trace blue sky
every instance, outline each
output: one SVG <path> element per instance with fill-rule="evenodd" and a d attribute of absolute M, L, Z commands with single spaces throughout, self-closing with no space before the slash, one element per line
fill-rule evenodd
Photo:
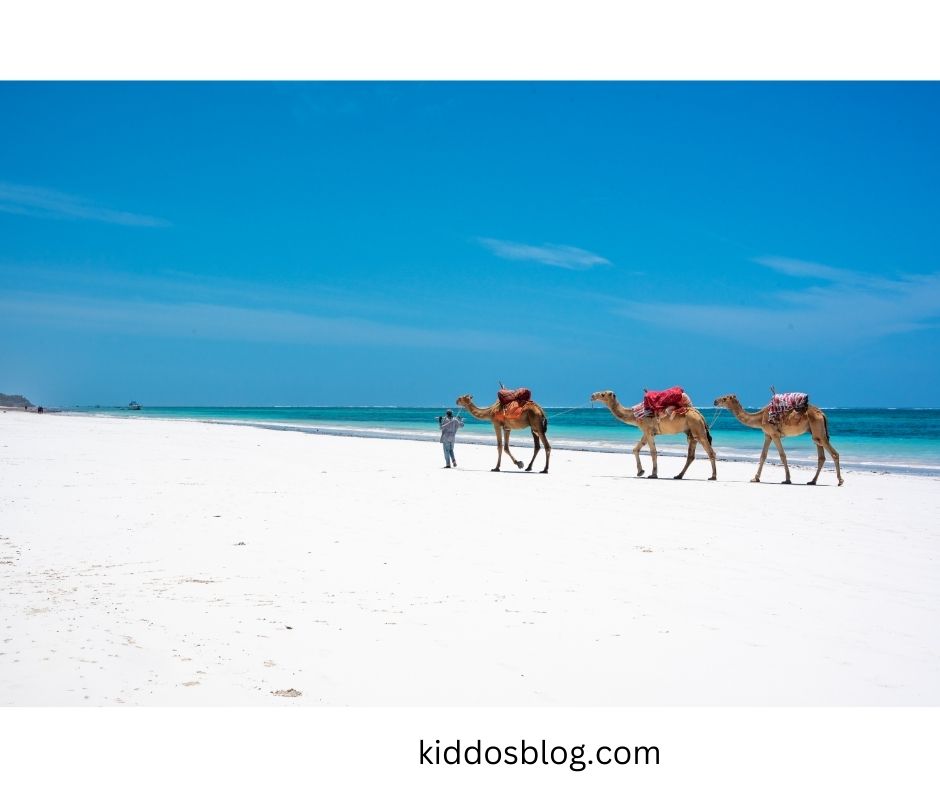
<path fill-rule="evenodd" d="M 133 398 L 149 404 L 446 404 L 465 391 L 489 400 L 498 382 L 529 387 L 545 405 L 578 405 L 598 388 L 615 388 L 625 400 L 638 399 L 643 389 L 682 385 L 702 405 L 731 390 L 753 405 L 766 401 L 768 389 L 808 391 L 820 405 L 940 406 L 940 145 L 940 85 L 933 83 L 250 83 L 0 83 L 0 390 L 52 405 L 125 403 Z"/>

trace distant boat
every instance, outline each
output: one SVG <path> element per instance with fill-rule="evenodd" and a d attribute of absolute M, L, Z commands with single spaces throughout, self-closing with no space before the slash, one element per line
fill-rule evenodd
<path fill-rule="evenodd" d="M 131 410 L 141 410 L 142 406 L 137 402 L 135 401 L 131 401 L 127 407 Z"/>

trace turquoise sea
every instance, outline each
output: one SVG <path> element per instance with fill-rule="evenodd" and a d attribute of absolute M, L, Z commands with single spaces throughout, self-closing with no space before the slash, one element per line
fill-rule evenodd
<path fill-rule="evenodd" d="M 70 408 L 77 412 L 134 418 L 154 418 L 243 423 L 271 429 L 283 429 L 314 433 L 366 436 L 395 439 L 438 440 L 436 417 L 446 408 L 408 407 L 148 407 L 133 412 L 125 407 L 95 407 Z M 940 409 L 846 408 L 827 408 L 831 438 L 845 469 L 898 472 L 940 477 Z M 637 429 L 616 421 L 605 407 L 599 405 L 593 408 L 548 408 L 550 441 L 557 448 L 611 452 L 630 452 L 641 434 Z M 700 407 L 701 411 L 711 426 L 715 448 L 722 459 L 757 461 L 762 444 L 762 432 L 741 425 L 729 412 Z M 789 460 L 794 463 L 816 464 L 815 448 L 807 434 L 784 441 Z M 458 438 L 464 442 L 493 443 L 492 427 L 465 414 L 466 426 Z M 685 436 L 658 436 L 657 447 L 662 454 L 685 455 Z M 523 431 L 513 432 L 513 445 L 531 446 L 531 437 Z M 778 460 L 773 445 L 768 460 Z M 750 411 L 760 406 L 747 406 Z"/>

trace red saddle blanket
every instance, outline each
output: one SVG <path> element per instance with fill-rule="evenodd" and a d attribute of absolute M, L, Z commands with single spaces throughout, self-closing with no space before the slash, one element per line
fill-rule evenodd
<path fill-rule="evenodd" d="M 497 419 L 502 422 L 509 421 L 514 421 L 523 418 L 523 414 L 528 408 L 530 404 L 529 402 L 522 404 L 516 400 L 501 407 L 497 414 Z"/>
<path fill-rule="evenodd" d="M 690 406 L 691 402 L 681 387 L 676 386 L 662 391 L 646 391 L 643 402 L 646 410 L 658 413 L 670 407 L 684 410 Z"/>
<path fill-rule="evenodd" d="M 514 390 L 502 389 L 498 390 L 498 398 L 501 406 L 505 409 L 508 404 L 513 403 L 518 403 L 520 408 L 531 400 L 531 391 L 526 388 L 519 388 Z"/>

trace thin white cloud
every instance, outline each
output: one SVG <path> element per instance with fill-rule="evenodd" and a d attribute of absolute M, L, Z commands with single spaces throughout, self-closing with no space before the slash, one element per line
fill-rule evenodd
<path fill-rule="evenodd" d="M 787 276 L 797 278 L 812 279 L 844 284 L 879 287 L 885 285 L 886 279 L 862 274 L 845 269 L 818 263 L 783 257 L 766 256 L 753 259 L 753 262 Z"/>
<path fill-rule="evenodd" d="M 0 182 L 0 211 L 15 214 L 41 218 L 58 219 L 87 220 L 127 226 L 152 227 L 168 226 L 169 222 L 163 219 L 147 215 L 115 210 L 97 205 L 82 197 L 47 189 L 4 182 Z"/>
<path fill-rule="evenodd" d="M 668 329 L 719 336 L 734 341 L 766 347 L 792 347 L 794 342 L 806 343 L 806 348 L 844 346 L 863 340 L 895 335 L 937 327 L 940 320 L 940 273 L 892 277 L 861 275 L 849 270 L 784 258 L 762 258 L 755 262 L 792 277 L 822 280 L 827 283 L 799 289 L 782 290 L 770 288 L 765 292 L 756 291 L 749 305 L 625 301 L 615 311 L 619 314 Z"/>
<path fill-rule="evenodd" d="M 497 256 L 506 259 L 531 261 L 546 265 L 573 270 L 583 270 L 598 266 L 612 265 L 611 261 L 593 252 L 573 246 L 550 244 L 532 245 L 490 238 L 478 238 L 479 242 Z"/>
<path fill-rule="evenodd" d="M 822 264 L 789 258 L 769 256 L 756 258 L 755 262 L 763 266 L 789 276 L 819 279 L 840 282 L 857 278 L 852 272 Z"/>

